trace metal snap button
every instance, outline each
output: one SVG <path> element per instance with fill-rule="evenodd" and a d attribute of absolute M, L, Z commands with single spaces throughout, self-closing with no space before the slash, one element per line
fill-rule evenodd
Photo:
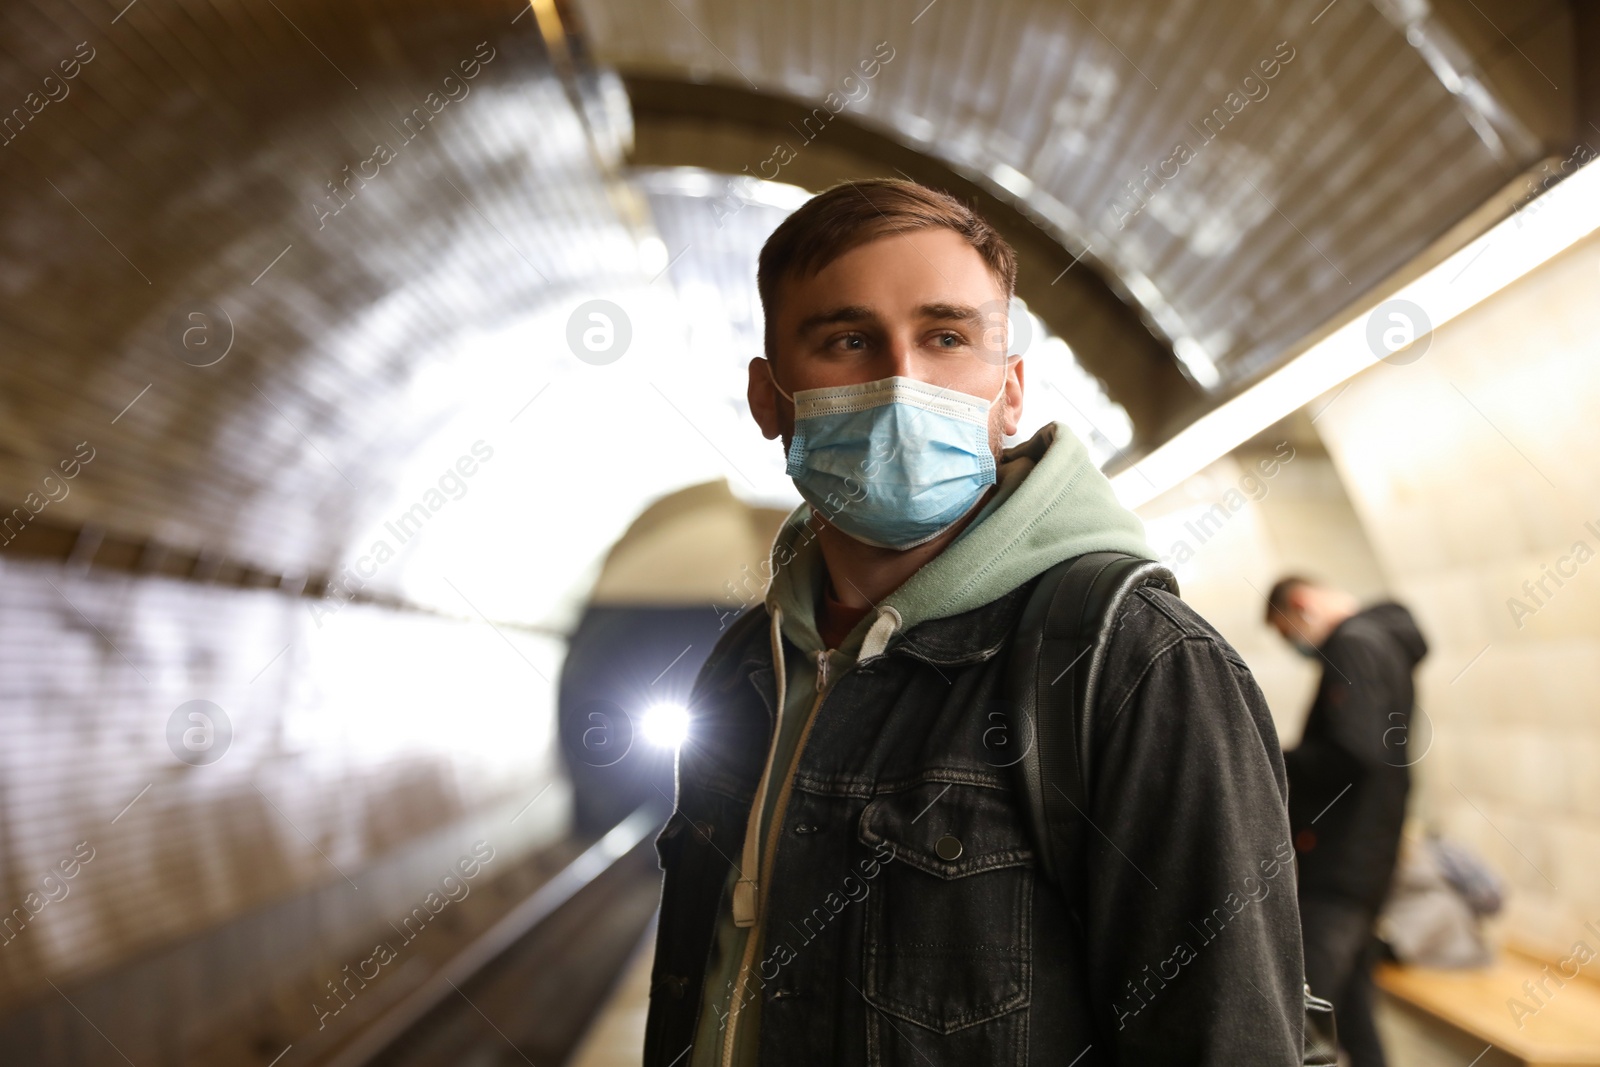
<path fill-rule="evenodd" d="M 951 835 L 944 835 L 935 842 L 935 851 L 939 858 L 948 862 L 957 860 L 963 854 L 963 845 L 957 838 Z"/>
<path fill-rule="evenodd" d="M 706 820 L 695 824 L 696 828 L 700 835 L 708 841 L 712 839 L 714 832 L 714 825 Z"/>
<path fill-rule="evenodd" d="M 793 826 L 793 833 L 800 835 L 806 835 L 818 832 L 818 827 L 810 824 L 800 823 Z"/>

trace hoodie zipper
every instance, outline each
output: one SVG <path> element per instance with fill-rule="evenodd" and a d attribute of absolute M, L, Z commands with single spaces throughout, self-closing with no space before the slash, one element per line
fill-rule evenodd
<path fill-rule="evenodd" d="M 736 978 L 721 1059 L 722 1067 L 733 1067 L 739 1020 L 745 1001 L 745 989 L 760 937 L 766 892 L 766 883 L 762 872 L 769 872 L 775 861 L 776 844 L 792 786 L 794 771 L 826 694 L 829 677 L 828 649 L 817 652 L 817 693 L 797 741 L 776 800 L 756 872 L 755 920 L 749 931 Z M 759 823 L 762 813 L 759 808 L 750 816 Z M 772 744 L 778 744 L 776 735 Z"/>

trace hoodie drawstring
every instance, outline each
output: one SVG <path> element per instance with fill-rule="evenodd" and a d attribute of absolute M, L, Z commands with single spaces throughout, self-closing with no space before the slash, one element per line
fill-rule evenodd
<path fill-rule="evenodd" d="M 740 877 L 734 886 L 733 911 L 735 925 L 742 928 L 754 926 L 756 920 L 759 888 L 760 824 L 765 807 L 786 703 L 787 673 L 782 644 L 782 608 L 774 603 L 771 607 L 770 635 L 776 682 L 776 709 L 773 735 L 751 813 L 747 821 L 740 867 Z"/>
<path fill-rule="evenodd" d="M 739 877 L 734 886 L 733 916 L 736 927 L 754 928 L 759 914 L 762 847 L 761 825 L 769 793 L 787 699 L 787 670 L 782 647 L 782 610 L 775 602 L 768 605 L 771 617 L 771 643 L 776 680 L 777 702 L 773 735 L 745 833 Z M 759 941 L 759 933 L 753 930 L 747 935 L 743 959 L 737 976 L 722 1043 L 721 1064 L 732 1065 L 747 979 Z M 902 622 L 899 612 L 884 606 L 866 636 L 856 662 L 882 654 L 892 634 Z M 811 727 L 809 720 L 804 726 L 789 767 L 783 769 L 784 783 L 779 793 L 778 805 L 786 805 L 796 762 Z M 811 716 L 817 714 L 827 686 L 828 650 L 818 652 L 817 695 L 811 706 Z M 775 843 L 768 834 L 768 857 L 771 861 Z"/>
<path fill-rule="evenodd" d="M 879 608 L 879 615 L 865 636 L 857 657 L 858 662 L 872 658 L 882 654 L 895 631 L 899 629 L 902 619 L 900 613 L 893 607 L 885 605 Z"/>
<path fill-rule="evenodd" d="M 762 818 L 766 807 L 787 700 L 787 669 L 783 649 L 782 626 L 782 608 L 775 604 L 770 606 L 770 636 L 776 683 L 776 711 L 773 735 L 744 836 L 739 877 L 734 887 L 733 910 L 735 925 L 742 928 L 754 927 L 758 916 Z M 881 655 L 903 619 L 894 607 L 883 606 L 863 640 L 856 662 Z M 826 680 L 827 651 L 819 652 L 819 694 Z"/>

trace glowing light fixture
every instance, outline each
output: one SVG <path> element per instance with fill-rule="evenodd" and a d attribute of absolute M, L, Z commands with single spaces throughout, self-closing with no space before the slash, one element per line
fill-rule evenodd
<path fill-rule="evenodd" d="M 649 235 L 640 240 L 638 246 L 640 269 L 648 277 L 653 278 L 669 265 L 669 255 L 667 246 L 659 236 Z"/>
<path fill-rule="evenodd" d="M 648 709 L 641 718 L 641 730 L 644 737 L 653 744 L 663 748 L 675 749 L 681 746 L 687 736 L 690 718 L 687 709 L 677 704 L 658 704 Z"/>
<path fill-rule="evenodd" d="M 1407 318 L 1409 344 L 1422 344 L 1430 333 L 1540 266 L 1600 228 L 1600 165 L 1590 163 L 1413 281 L 1383 299 L 1363 306 L 1336 330 L 1275 371 L 1187 427 L 1110 481 L 1124 506 L 1137 507 L 1184 480 L 1262 430 L 1382 359 L 1404 363 L 1404 353 L 1372 342 L 1373 333 L 1383 338 L 1399 301 L 1411 306 Z"/>

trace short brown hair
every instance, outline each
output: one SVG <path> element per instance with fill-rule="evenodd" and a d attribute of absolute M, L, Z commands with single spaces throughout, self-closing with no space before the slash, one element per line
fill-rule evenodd
<path fill-rule="evenodd" d="M 758 263 L 758 290 L 765 317 L 765 347 L 768 358 L 774 355 L 774 327 L 779 286 L 786 280 L 814 275 L 847 252 L 883 236 L 941 227 L 958 233 L 980 254 L 1009 300 L 1014 292 L 1017 270 L 1016 252 L 988 222 L 953 196 L 911 181 L 896 179 L 871 179 L 839 183 L 806 202 L 778 226 L 763 246 Z"/>
<path fill-rule="evenodd" d="M 1281 614 L 1287 619 L 1291 596 L 1300 588 L 1314 587 L 1316 583 L 1309 578 L 1292 574 L 1281 578 L 1274 585 L 1268 595 L 1265 616 L 1268 623 L 1273 622 L 1275 614 Z"/>

